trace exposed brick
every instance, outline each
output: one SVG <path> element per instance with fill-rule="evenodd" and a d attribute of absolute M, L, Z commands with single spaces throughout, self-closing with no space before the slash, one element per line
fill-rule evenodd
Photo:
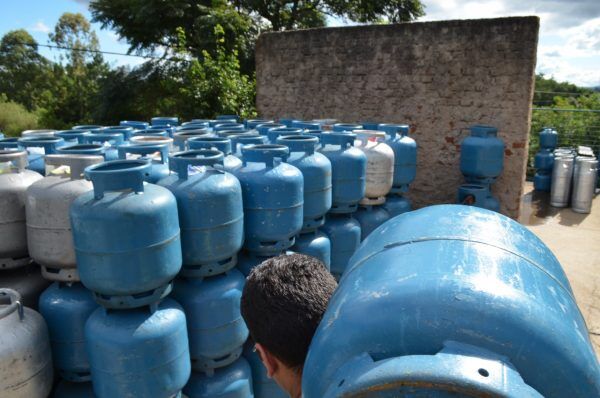
<path fill-rule="evenodd" d="M 416 208 L 431 204 L 455 202 L 457 188 L 464 180 L 459 170 L 460 142 L 468 135 L 467 126 L 478 123 L 490 124 L 499 128 L 499 135 L 506 143 L 504 172 L 492 189 L 500 200 L 502 213 L 517 218 L 525 171 L 539 24 L 538 17 L 514 17 L 496 19 L 431 22 L 316 29 L 262 34 L 258 41 L 256 51 L 257 89 L 257 105 L 260 115 L 269 118 L 284 116 L 304 119 L 321 118 L 334 118 L 347 122 L 372 121 L 407 123 L 412 125 L 411 133 L 419 145 L 417 178 L 411 186 L 409 194 Z"/>

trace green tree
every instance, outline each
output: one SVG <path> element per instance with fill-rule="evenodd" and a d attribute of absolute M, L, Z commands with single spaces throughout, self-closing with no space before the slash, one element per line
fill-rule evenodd
<path fill-rule="evenodd" d="M 364 23 L 385 21 L 392 22 L 411 21 L 424 14 L 424 7 L 420 0 L 290 0 L 169 0 L 96 0 L 90 3 L 93 20 L 101 23 L 104 28 L 111 28 L 130 43 L 130 52 L 153 53 L 161 48 L 166 56 L 179 44 L 178 28 L 183 29 L 186 37 L 187 50 L 195 57 L 202 58 L 205 50 L 214 57 L 217 51 L 214 29 L 219 24 L 223 29 L 223 46 L 227 52 L 238 51 L 242 71 L 249 74 L 254 70 L 253 59 L 254 43 L 259 33 L 264 30 L 284 30 L 325 26 L 328 16 Z"/>
<path fill-rule="evenodd" d="M 47 75 L 50 70 L 50 62 L 37 52 L 38 48 L 37 44 L 31 35 L 26 30 L 15 30 L 5 34 L 0 42 L 0 93 L 4 93 L 8 100 L 17 102 L 23 105 L 29 110 L 33 110 L 38 106 L 44 90 L 47 89 Z"/>
<path fill-rule="evenodd" d="M 129 52 L 152 54 L 160 51 L 164 57 L 172 56 L 172 49 L 179 45 L 178 28 L 184 29 L 187 49 L 193 56 L 201 58 L 204 50 L 216 54 L 216 39 L 213 29 L 218 25 L 223 27 L 225 41 L 224 46 L 229 51 L 238 50 L 242 58 L 248 60 L 252 59 L 254 37 L 258 34 L 255 23 L 249 15 L 239 12 L 226 0 L 96 0 L 90 3 L 90 9 L 94 21 L 101 23 L 102 27 L 114 29 L 120 37 L 125 38 L 130 45 Z"/>
<path fill-rule="evenodd" d="M 64 13 L 57 23 L 53 32 L 49 34 L 49 38 L 55 45 L 65 48 L 66 52 L 60 58 L 60 63 L 53 65 L 51 77 L 51 89 L 52 95 L 44 106 L 45 110 L 42 121 L 47 125 L 57 128 L 67 127 L 77 123 L 93 123 L 93 111 L 97 102 L 100 89 L 100 82 L 108 72 L 108 66 L 104 61 L 101 54 L 97 52 L 99 48 L 98 39 L 90 24 L 82 14 Z"/>
<path fill-rule="evenodd" d="M 9 101 L 3 93 L 0 97 L 0 131 L 9 136 L 18 136 L 23 131 L 29 129 L 34 129 L 38 127 L 38 116 L 33 112 L 29 111 L 22 105 L 13 101 Z"/>

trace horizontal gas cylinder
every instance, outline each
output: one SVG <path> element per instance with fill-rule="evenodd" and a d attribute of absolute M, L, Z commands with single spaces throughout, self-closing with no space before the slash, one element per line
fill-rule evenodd
<path fill-rule="evenodd" d="M 600 367 L 589 338 L 588 331 L 565 274 L 556 258 L 538 237 L 520 224 L 500 214 L 475 207 L 455 205 L 440 205 L 425 208 L 398 216 L 376 229 L 361 245 L 343 276 L 312 341 L 303 371 L 303 394 L 305 398 L 402 396 L 406 395 L 444 397 L 453 395 L 507 397 L 600 397 Z"/>

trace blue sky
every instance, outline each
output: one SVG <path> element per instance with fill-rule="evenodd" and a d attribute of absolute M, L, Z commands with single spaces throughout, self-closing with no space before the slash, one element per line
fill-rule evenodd
<path fill-rule="evenodd" d="M 517 15 L 538 15 L 541 19 L 540 38 L 539 42 L 537 70 L 562 81 L 567 81 L 586 86 L 600 86 L 600 0 L 424 0 L 427 15 L 420 20 L 487 18 Z M 0 35 L 14 29 L 24 28 L 29 31 L 40 44 L 47 44 L 49 32 L 63 12 L 80 12 L 90 20 L 91 16 L 87 8 L 88 0 L 4 0 L 2 6 L 2 16 L 0 20 Z M 124 53 L 128 50 L 127 43 L 119 39 L 115 33 L 109 30 L 101 30 L 99 24 L 93 24 L 100 41 L 101 50 Z M 105 59 L 114 65 L 136 65 L 144 61 L 140 58 L 121 56 L 105 55 Z M 58 56 L 58 51 L 40 48 L 43 54 L 52 59 Z M 344 25 L 343 21 L 332 21 L 334 25 Z"/>

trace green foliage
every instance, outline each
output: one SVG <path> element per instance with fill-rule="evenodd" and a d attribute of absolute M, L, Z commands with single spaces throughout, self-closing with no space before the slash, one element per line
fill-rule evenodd
<path fill-rule="evenodd" d="M 600 110 L 600 93 L 568 83 L 546 78 L 539 74 L 536 78 L 536 97 L 534 101 L 529 148 L 529 174 L 533 175 L 533 159 L 539 148 L 539 132 L 545 127 L 553 127 L 559 132 L 559 146 L 575 147 L 580 145 L 591 146 L 598 153 L 600 149 L 600 112 L 595 112 Z M 539 96 L 546 96 L 544 100 L 545 106 L 536 105 L 536 101 L 541 101 Z"/>
<path fill-rule="evenodd" d="M 187 51 L 197 58 L 202 58 L 204 49 L 214 55 L 216 51 L 214 29 L 218 24 L 223 27 L 225 41 L 224 45 L 228 53 L 236 49 L 240 52 L 240 58 L 246 62 L 248 70 L 252 69 L 254 39 L 258 33 L 255 21 L 247 14 L 236 10 L 227 0 L 97 0 L 89 4 L 94 21 L 101 23 L 103 28 L 113 28 L 120 37 L 127 39 L 130 45 L 130 52 L 153 54 L 157 51 L 163 51 L 166 58 L 180 43 L 178 29 L 185 31 Z"/>
<path fill-rule="evenodd" d="M 6 95 L 0 95 L 0 129 L 6 136 L 19 136 L 22 131 L 29 129 L 34 129 L 38 127 L 38 116 L 34 113 L 29 111 L 22 105 L 7 99 Z"/>
<path fill-rule="evenodd" d="M 365 23 L 394 22 L 411 21 L 425 14 L 421 0 L 279 0 L 275 1 L 257 0 L 112 0 L 96 0 L 90 3 L 93 20 L 102 24 L 103 28 L 112 28 L 123 38 L 128 40 L 131 52 L 153 53 L 161 48 L 166 55 L 179 45 L 178 28 L 185 32 L 187 49 L 195 58 L 203 59 L 205 50 L 213 57 L 217 56 L 215 28 L 219 24 L 223 29 L 224 46 L 228 54 L 237 49 L 242 71 L 248 75 L 254 71 L 253 58 L 254 42 L 262 30 L 272 30 L 276 31 L 326 26 L 327 16 Z"/>
<path fill-rule="evenodd" d="M 15 30 L 5 34 L 0 42 L 0 93 L 4 93 L 10 100 L 22 104 L 29 110 L 34 110 L 40 103 L 41 98 L 47 88 L 47 72 L 51 64 L 37 52 L 37 44 L 31 35 L 24 30 Z"/>
<path fill-rule="evenodd" d="M 177 89 L 178 108 L 183 116 L 188 114 L 190 118 L 198 114 L 208 117 L 215 117 L 219 114 L 237 114 L 243 117 L 256 116 L 254 105 L 255 95 L 255 81 L 247 76 L 241 73 L 236 49 L 228 53 L 224 46 L 224 30 L 218 24 L 213 31 L 216 38 L 216 55 L 211 55 L 208 51 L 204 51 L 202 59 L 194 59 L 184 64 L 182 72 L 182 83 Z"/>

